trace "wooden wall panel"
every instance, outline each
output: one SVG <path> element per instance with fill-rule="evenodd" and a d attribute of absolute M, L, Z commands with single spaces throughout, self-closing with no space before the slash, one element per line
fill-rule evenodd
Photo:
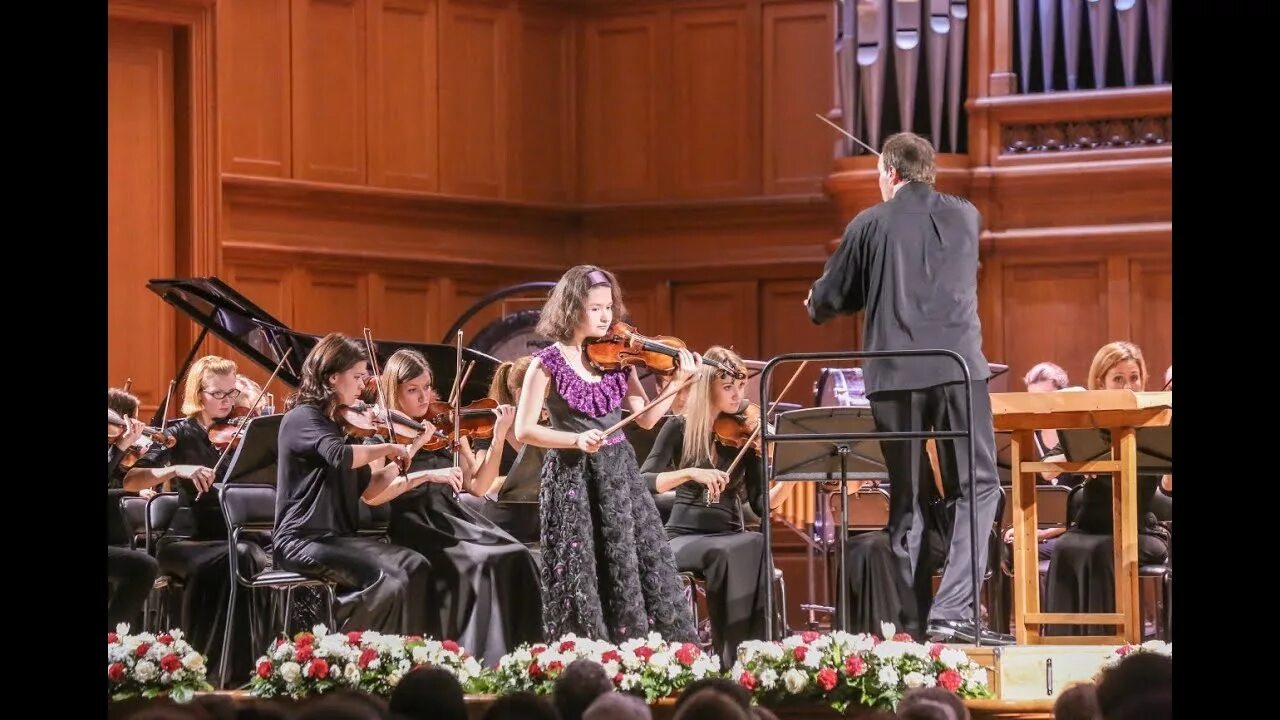
<path fill-rule="evenodd" d="M 332 332 L 340 332 L 359 338 L 368 321 L 369 296 L 368 291 L 369 280 L 367 274 L 355 273 L 349 269 L 337 268 L 307 268 L 300 279 L 299 301 L 295 301 L 295 316 L 292 328 L 299 331 L 322 335 Z"/>
<path fill-rule="evenodd" d="M 294 269 L 287 264 L 236 262 L 226 264 L 223 275 L 232 287 L 268 313 L 287 325 L 293 326 L 294 293 L 296 286 Z M 205 352 L 230 358 L 238 364 L 238 371 L 260 384 L 266 382 L 271 372 L 256 365 L 225 343 L 213 339 Z M 275 395 L 277 411 L 282 410 L 285 398 L 292 390 L 282 382 L 277 380 L 267 390 Z M 290 357 L 290 366 L 299 369 L 304 358 Z"/>
<path fill-rule="evenodd" d="M 673 8 L 671 15 L 672 64 L 670 82 L 661 85 L 670 94 L 668 105 L 672 112 L 671 143 L 659 143 L 660 152 L 669 145 L 674 166 L 672 191 L 676 197 L 727 197 L 759 194 L 759 133 L 757 65 L 759 43 L 753 42 L 756 23 L 746 3 L 728 8 Z"/>
<path fill-rule="evenodd" d="M 292 0 L 292 61 L 293 73 L 292 102 L 294 129 L 294 175 L 298 179 L 359 185 L 366 183 L 366 108 L 366 0 Z"/>
<path fill-rule="evenodd" d="M 763 42 L 763 131 L 762 146 L 764 194 L 816 193 L 833 166 L 833 148 L 838 137 L 814 117 L 815 113 L 825 114 L 835 105 L 832 45 L 834 35 L 833 2 L 766 3 L 762 8 Z"/>
<path fill-rule="evenodd" d="M 1065 258 L 1054 261 L 1037 261 L 1006 266 L 1003 281 L 1002 313 L 1003 321 L 1003 353 L 987 348 L 988 360 L 1008 364 L 1010 369 L 1009 391 L 1024 390 L 1020 380 L 1031 367 L 1042 360 L 1055 362 L 1067 371 L 1072 384 L 1086 385 L 1089 362 L 1098 348 L 1114 339 L 1108 333 L 1108 289 L 1105 262 Z"/>
<path fill-rule="evenodd" d="M 437 0 L 369 0 L 368 123 L 369 181 L 371 185 L 430 192 L 438 189 L 438 138 L 437 37 L 439 32 Z"/>
<path fill-rule="evenodd" d="M 1130 262 L 1129 290 L 1130 294 L 1130 339 L 1142 348 L 1148 369 L 1147 390 L 1159 390 L 1163 385 L 1164 370 L 1172 364 L 1172 320 L 1172 263 L 1170 258 L 1160 258 L 1133 258 Z"/>
<path fill-rule="evenodd" d="M 812 324 L 803 305 L 814 279 L 774 280 L 761 282 L 761 359 L 767 359 L 783 353 L 804 352 L 842 351 L 858 349 L 862 315 L 838 318 L 820 326 Z M 819 376 L 821 367 L 839 365 L 848 367 L 851 363 L 810 363 L 800 374 L 783 401 L 811 405 L 814 401 L 814 386 Z M 775 400 L 800 365 L 793 364 L 780 367 L 774 375 L 772 393 Z"/>
<path fill-rule="evenodd" d="M 655 199 L 660 196 L 659 155 L 667 145 L 661 126 L 661 74 L 665 53 L 659 33 L 659 16 L 656 12 L 618 17 L 584 19 L 580 74 L 583 79 L 583 108 L 580 116 L 583 142 L 580 153 L 582 184 L 579 195 L 589 202 L 611 202 Z"/>
<path fill-rule="evenodd" d="M 491 197 L 505 197 L 507 185 L 509 96 L 508 56 L 510 43 L 509 18 L 503 9 L 484 5 L 451 3 L 444 6 L 441 49 L 440 105 L 443 109 L 440 120 L 441 186 L 445 193 Z"/>
<path fill-rule="evenodd" d="M 370 326 L 375 338 L 416 342 L 436 342 L 444 328 L 440 326 L 440 317 L 437 309 L 440 304 L 441 284 L 437 279 L 423 276 L 404 274 L 375 274 L 371 279 Z"/>
<path fill-rule="evenodd" d="M 218 90 L 221 127 L 221 168 L 226 172 L 274 177 L 290 177 L 292 172 L 290 28 L 290 0 L 222 0 L 217 11 Z"/>
<path fill-rule="evenodd" d="M 106 370 L 108 386 L 120 387 L 128 376 L 133 378 L 132 391 L 143 405 L 145 415 L 162 402 L 169 378 L 175 369 L 175 317 L 173 311 L 144 286 L 149 279 L 174 275 L 176 250 L 174 176 L 174 39 L 172 26 L 111 19 L 108 26 L 108 268 L 107 325 L 111 339 Z"/>
<path fill-rule="evenodd" d="M 732 346 L 744 358 L 758 358 L 760 335 L 758 286 L 755 281 L 680 283 L 672 285 L 673 334 L 680 338 L 694 351 L 702 352 L 712 345 Z"/>
<path fill-rule="evenodd" d="M 520 112 L 516 124 L 520 153 L 519 196 L 527 201 L 566 202 L 574 198 L 575 172 L 576 125 L 575 24 L 571 16 L 530 10 L 521 20 L 519 83 Z"/>

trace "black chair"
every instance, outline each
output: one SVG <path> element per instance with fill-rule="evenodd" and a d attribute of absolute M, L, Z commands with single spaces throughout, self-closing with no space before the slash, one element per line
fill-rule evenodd
<path fill-rule="evenodd" d="M 226 688 L 235 614 L 234 610 L 238 587 L 245 587 L 252 591 L 263 589 L 271 590 L 277 598 L 280 591 L 284 591 L 283 632 L 288 632 L 294 590 L 303 587 L 323 587 L 327 602 L 328 628 L 336 628 L 333 612 L 335 597 L 333 585 L 326 581 L 292 572 L 268 568 L 250 577 L 245 577 L 240 568 L 238 546 L 243 531 L 269 533 L 274 529 L 276 491 L 275 486 L 231 483 L 214 485 L 219 494 L 219 501 L 228 529 L 228 554 L 231 578 L 220 664 L 219 683 Z M 264 646 L 258 640 L 254 624 L 250 622 L 251 644 L 256 648 Z"/>
<path fill-rule="evenodd" d="M 129 494 L 119 499 L 120 516 L 124 526 L 130 549 L 137 550 L 140 540 L 145 552 L 155 558 L 158 540 L 168 532 L 179 503 L 178 493 L 174 492 L 155 493 L 149 498 Z M 168 592 L 172 589 L 180 589 L 180 585 L 175 578 L 162 573 L 157 575 L 152 590 L 143 606 L 143 625 L 158 630 L 165 630 L 170 622 Z"/>

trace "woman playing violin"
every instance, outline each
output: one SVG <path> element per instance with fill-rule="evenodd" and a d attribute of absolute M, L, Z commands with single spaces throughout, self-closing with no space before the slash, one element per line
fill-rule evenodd
<path fill-rule="evenodd" d="M 168 533 L 159 541 L 156 556 L 162 572 L 183 582 L 180 625 L 196 647 L 211 647 L 210 667 L 217 667 L 220 642 L 206 644 L 210 637 L 220 640 L 223 632 L 223 605 L 228 593 L 228 566 L 226 528 L 215 491 L 211 491 L 220 454 L 210 441 L 208 429 L 230 414 L 238 396 L 236 363 L 213 355 L 201 357 L 192 364 L 185 379 L 181 407 L 184 418 L 168 424 L 164 433 L 173 439 L 172 447 L 156 442 L 123 479 L 125 490 L 142 490 L 173 479 L 179 502 Z M 236 678 L 250 671 L 255 651 L 246 632 L 233 643 L 230 671 Z M 268 559 L 264 548 L 252 541 L 240 544 L 242 570 L 247 576 L 264 568 Z M 237 597 L 238 627 L 244 628 L 257 613 L 250 613 L 250 593 L 241 593 Z"/>
<path fill-rule="evenodd" d="M 391 541 L 423 554 L 432 564 L 434 627 L 429 631 L 437 637 L 453 639 L 491 664 L 523 642 L 535 642 L 541 638 L 537 566 L 529 549 L 462 501 L 456 493 L 463 492 L 482 499 L 497 475 L 503 441 L 515 416 L 511 405 L 500 405 L 490 413 L 492 441 L 478 440 L 484 447 L 474 450 L 467 437 L 460 438 L 458 452 L 461 476 L 447 474 L 453 463 L 448 444 L 436 451 L 421 450 L 412 458 L 411 471 L 428 471 L 431 483 L 393 499 L 388 533 Z M 423 423 L 428 434 L 445 433 L 424 418 L 439 417 L 441 406 L 432 387 L 433 373 L 422 353 L 408 348 L 399 350 L 387 360 L 381 376 L 381 390 L 390 408 Z M 382 442 L 382 437 L 371 437 L 366 442 Z"/>
<path fill-rule="evenodd" d="M 668 418 L 640 470 L 653 493 L 675 490 L 675 503 L 665 529 L 679 570 L 695 572 L 706 579 L 708 607 L 712 626 L 713 648 L 720 656 L 722 665 L 734 661 L 738 644 L 747 639 L 763 639 L 766 595 L 770 590 L 772 571 L 766 568 L 763 535 L 746 531 L 741 499 L 748 498 L 756 515 L 765 518 L 764 498 L 766 493 L 759 457 L 760 440 L 754 424 L 741 414 L 746 396 L 745 364 L 735 352 L 715 345 L 703 355 L 741 373 L 743 379 L 703 364 L 691 384 L 684 414 Z M 782 483 L 768 492 L 771 509 L 783 503 L 792 484 Z M 725 472 L 735 461 L 743 444 L 751 445 L 731 476 Z"/>

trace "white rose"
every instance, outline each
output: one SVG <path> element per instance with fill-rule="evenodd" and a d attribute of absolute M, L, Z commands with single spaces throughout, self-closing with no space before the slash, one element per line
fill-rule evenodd
<path fill-rule="evenodd" d="M 881 637 L 885 640 L 889 640 L 893 638 L 896 633 L 896 626 L 892 623 L 887 623 L 881 622 Z"/>
<path fill-rule="evenodd" d="M 911 644 L 903 642 L 889 641 L 885 641 L 876 646 L 872 652 L 878 657 L 884 659 L 894 659 L 908 654 L 911 650 Z"/>
<path fill-rule="evenodd" d="M 714 672 L 714 666 L 712 662 L 704 656 L 695 660 L 691 668 L 691 671 L 695 678 L 701 679 L 709 673 Z"/>
<path fill-rule="evenodd" d="M 893 666 L 886 666 L 881 668 L 878 674 L 878 679 L 881 684 L 891 686 L 896 686 L 899 681 L 899 673 Z"/>
<path fill-rule="evenodd" d="M 343 670 L 343 677 L 352 686 L 358 685 L 361 677 L 360 670 L 357 663 L 348 663 Z"/>
<path fill-rule="evenodd" d="M 155 664 L 148 660 L 143 659 L 135 664 L 133 671 L 134 675 L 137 680 L 141 682 L 148 682 L 157 676 L 157 669 Z"/>
<path fill-rule="evenodd" d="M 783 675 L 783 682 L 789 693 L 800 693 L 808 684 L 808 678 L 807 674 L 795 668 L 786 671 Z"/>
<path fill-rule="evenodd" d="M 401 673 L 393 672 L 388 675 L 387 680 L 388 684 L 393 687 L 397 686 L 401 679 Z"/>
<path fill-rule="evenodd" d="M 367 664 L 366 669 L 369 670 L 375 670 L 381 667 L 381 658 L 376 657 Z"/>
<path fill-rule="evenodd" d="M 638 675 L 630 674 L 625 674 L 620 684 L 620 688 L 628 691 L 641 686 L 641 679 Z"/>
<path fill-rule="evenodd" d="M 986 685 L 988 681 L 986 669 L 975 664 L 969 666 L 962 672 L 962 676 L 966 682 L 970 682 L 981 685 Z"/>
<path fill-rule="evenodd" d="M 672 664 L 667 667 L 667 674 L 669 678 L 674 680 L 680 676 L 683 671 L 683 667 L 678 664 Z"/>
<path fill-rule="evenodd" d="M 805 644 L 801 635 L 793 635 L 786 638 L 782 641 L 782 646 L 787 649 L 794 649 L 794 648 Z"/>
<path fill-rule="evenodd" d="M 810 649 L 806 654 L 803 664 L 804 666 L 815 669 L 821 667 L 823 658 L 823 654 L 815 650 Z"/>
<path fill-rule="evenodd" d="M 109 646 L 108 655 L 108 662 L 123 662 L 128 658 L 129 654 L 127 650 L 121 645 L 115 645 Z"/>
<path fill-rule="evenodd" d="M 905 675 L 903 679 L 904 684 L 909 688 L 915 688 L 922 687 L 925 683 L 925 676 L 916 670 Z"/>
<path fill-rule="evenodd" d="M 412 663 L 407 659 L 401 659 L 397 664 L 397 670 L 401 675 L 406 674 L 412 669 Z"/>
<path fill-rule="evenodd" d="M 532 656 L 530 651 L 526 648 L 521 648 L 514 653 L 513 658 L 514 661 L 521 664 L 529 664 L 532 660 Z"/>
<path fill-rule="evenodd" d="M 778 680 L 778 675 L 775 670 L 770 668 L 765 670 L 760 673 L 759 678 L 761 686 L 767 690 L 771 690 L 775 687 Z"/>
<path fill-rule="evenodd" d="M 937 685 L 936 677 L 932 675 L 927 675 L 924 679 L 924 687 L 933 687 Z"/>
<path fill-rule="evenodd" d="M 159 679 L 160 684 L 171 684 L 171 675 L 166 672 L 161 672 Z"/>
<path fill-rule="evenodd" d="M 463 667 L 471 676 L 480 675 L 483 669 L 479 662 L 473 657 L 468 657 L 463 663 Z"/>
<path fill-rule="evenodd" d="M 289 661 L 282 664 L 279 671 L 282 679 L 288 684 L 292 685 L 298 681 L 301 676 L 301 668 L 299 664 L 293 661 Z"/>
<path fill-rule="evenodd" d="M 629 639 L 622 643 L 619 648 L 622 653 L 634 652 L 635 649 L 643 646 L 645 642 L 639 639 Z"/>
<path fill-rule="evenodd" d="M 944 648 L 939 655 L 939 661 L 948 668 L 957 668 L 968 660 L 967 656 L 963 651 L 950 648 Z"/>
<path fill-rule="evenodd" d="M 122 622 L 117 624 L 116 628 L 116 632 L 118 639 L 122 639 L 129 634 L 130 624 L 126 622 Z"/>
<path fill-rule="evenodd" d="M 182 665 L 186 668 L 193 671 L 201 671 L 205 670 L 205 659 L 201 654 L 194 652 L 188 652 L 182 659 Z"/>
<path fill-rule="evenodd" d="M 605 670 L 606 675 L 611 677 L 617 674 L 620 670 L 620 666 L 619 662 L 612 660 L 602 663 L 601 663 Z"/>
<path fill-rule="evenodd" d="M 654 667 L 659 668 L 667 667 L 669 664 L 669 658 L 666 653 L 658 652 L 650 656 L 649 664 Z"/>
<path fill-rule="evenodd" d="M 318 638 L 322 637 L 328 634 L 328 628 L 323 624 L 315 624 L 312 629 L 312 634 Z"/>
<path fill-rule="evenodd" d="M 427 663 L 430 658 L 430 654 L 425 647 L 421 646 L 413 648 L 412 657 L 414 663 L 419 664 Z"/>
<path fill-rule="evenodd" d="M 276 648 L 273 653 L 275 660 L 282 660 L 292 656 L 293 651 L 293 647 L 291 644 L 285 643 Z"/>

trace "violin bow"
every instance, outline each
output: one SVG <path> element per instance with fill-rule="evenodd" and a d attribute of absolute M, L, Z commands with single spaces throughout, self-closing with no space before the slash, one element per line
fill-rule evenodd
<path fill-rule="evenodd" d="M 384 391 L 383 380 L 377 358 L 375 346 L 370 328 L 364 327 L 363 333 L 369 365 L 376 379 L 375 384 L 378 402 L 384 410 L 384 417 L 388 430 L 387 442 L 396 443 L 395 429 L 392 421 L 390 408 Z M 400 476 L 407 476 L 407 471 L 403 465 L 400 468 Z"/>
<path fill-rule="evenodd" d="M 731 475 L 742 460 L 751 444 L 760 433 L 763 423 L 767 422 L 769 415 L 772 415 L 777 406 L 785 396 L 807 364 L 809 360 L 804 360 L 793 374 L 781 392 L 761 419 L 760 423 L 748 440 L 743 446 L 725 473 Z"/>
<path fill-rule="evenodd" d="M 605 439 L 632 422 L 649 410 L 679 392 L 689 381 L 693 376 L 689 378 L 682 381 L 675 381 L 669 384 L 665 391 L 653 400 L 648 403 L 639 411 L 632 414 L 604 431 Z"/>
<path fill-rule="evenodd" d="M 244 431 L 248 423 L 248 416 L 237 425 L 234 435 L 220 455 L 212 470 L 215 479 L 219 468 L 238 438 Z M 260 388 L 256 398 L 249 406 L 251 410 L 256 407 L 266 391 L 266 387 L 274 380 L 288 357 L 292 352 L 292 348 L 288 348 L 285 352 L 269 378 Z M 204 491 L 198 491 L 195 500 L 199 500 Z"/>
<path fill-rule="evenodd" d="M 882 154 L 869 146 L 869 145 L 836 124 L 832 122 L 821 114 L 815 113 L 818 118 L 861 146 L 879 158 Z"/>

